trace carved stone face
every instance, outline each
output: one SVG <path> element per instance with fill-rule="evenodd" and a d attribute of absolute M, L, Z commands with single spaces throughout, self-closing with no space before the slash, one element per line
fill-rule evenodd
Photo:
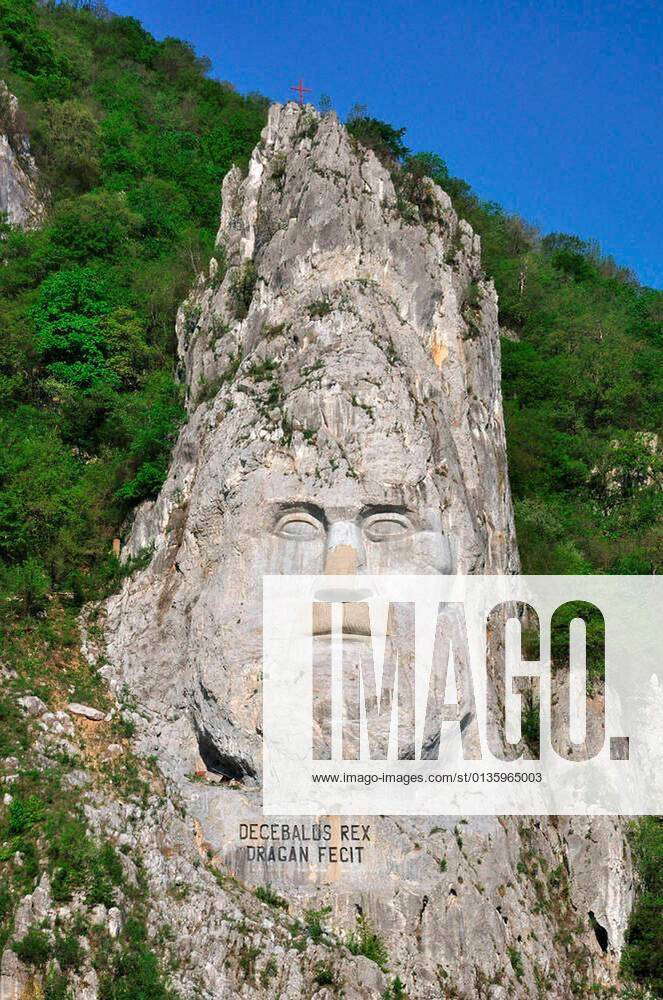
<path fill-rule="evenodd" d="M 312 173 L 295 114 L 284 113 L 282 134 L 267 135 L 244 180 L 236 171 L 226 177 L 219 239 L 230 267 L 222 281 L 201 282 L 178 320 L 179 347 L 189 392 L 190 417 L 174 453 L 170 475 L 155 505 L 139 513 L 131 535 L 133 551 L 153 542 L 157 551 L 148 571 L 109 606 L 110 653 L 120 677 L 136 688 L 158 717 L 169 716 L 160 740 L 172 748 L 174 769 L 191 770 L 199 748 L 208 769 L 241 777 L 257 776 L 261 754 L 262 577 L 266 574 L 426 574 L 509 571 L 514 554 L 499 385 L 498 331 L 494 290 L 481 279 L 478 242 L 440 191 L 436 195 L 439 217 L 432 229 L 406 224 L 394 213 L 389 178 L 377 160 L 361 161 L 333 120 L 321 122 L 316 155 L 322 167 Z M 249 259 L 257 279 L 246 316 L 238 322 L 234 292 Z M 270 156 L 286 152 L 290 181 L 283 190 L 272 177 Z M 207 404 L 197 401 L 199 386 L 219 382 L 217 394 Z M 339 156 L 346 162 L 347 184 L 338 175 Z"/>
<path fill-rule="evenodd" d="M 253 407 L 255 402 L 239 394 L 237 404 L 218 424 L 208 446 L 198 458 L 195 483 L 188 506 L 185 532 L 177 558 L 179 588 L 173 592 L 166 620 L 179 629 L 175 616 L 193 590 L 195 597 L 188 609 L 187 664 L 189 690 L 207 751 L 203 754 L 209 770 L 228 770 L 220 758 L 238 756 L 228 748 L 229 732 L 236 751 L 239 732 L 256 734 L 261 724 L 260 676 L 262 649 L 262 577 L 266 574 L 434 574 L 454 572 L 453 545 L 443 527 L 442 501 L 430 471 L 430 456 L 435 447 L 423 421 L 418 428 L 404 406 L 398 411 L 398 427 L 387 389 L 386 398 L 375 400 L 375 420 L 366 430 L 366 412 L 346 397 L 335 395 L 335 409 L 344 413 L 334 426 L 320 424 L 314 436 L 294 431 L 290 442 L 268 440 L 279 431 Z M 249 777 L 259 771 L 259 744 L 256 738 L 247 740 L 241 763 L 234 763 L 229 773 Z M 366 605 L 345 617 L 347 629 L 356 635 L 368 632 Z M 378 480 L 365 472 L 373 467 L 378 435 L 386 442 L 377 470 Z M 304 415 L 293 405 L 289 412 L 291 421 L 306 421 L 313 399 L 308 393 Z M 419 443 L 404 463 L 408 436 Z M 404 390 L 403 380 L 391 376 L 392 389 Z M 313 625 L 320 637 L 328 628 L 320 619 Z M 242 442 L 246 427 L 251 427 L 251 442 Z M 342 597 L 330 585 L 329 600 Z M 328 395 L 317 397 L 322 412 Z"/>
<path fill-rule="evenodd" d="M 292 564 L 304 567 L 301 571 L 309 573 L 399 573 L 451 572 L 449 546 L 441 531 L 439 512 L 429 509 L 416 509 L 412 506 L 374 503 L 344 505 L 332 502 L 323 507 L 313 498 L 301 498 L 286 502 L 274 502 L 269 509 L 271 532 L 278 540 L 274 563 L 274 573 L 283 573 Z"/>

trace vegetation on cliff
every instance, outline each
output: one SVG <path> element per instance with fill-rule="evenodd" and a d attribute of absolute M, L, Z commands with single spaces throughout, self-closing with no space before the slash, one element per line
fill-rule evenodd
<path fill-rule="evenodd" d="M 69 591 L 79 602 L 117 573 L 106 552 L 129 508 L 157 491 L 166 473 L 170 449 L 182 415 L 174 372 L 174 320 L 176 309 L 211 252 L 218 222 L 220 181 L 233 163 L 245 164 L 264 124 L 266 101 L 259 97 L 240 98 L 230 85 L 208 78 L 209 65 L 175 38 L 158 42 L 134 20 L 64 5 L 38 6 L 30 0 L 0 0 L 0 72 L 19 99 L 49 202 L 48 223 L 38 232 L 7 231 L 2 241 L 0 279 L 0 432 L 3 444 L 0 466 L 0 553 L 3 594 L 18 594 L 20 609 L 39 610 L 51 588 Z"/>
<path fill-rule="evenodd" d="M 211 253 L 218 218 L 220 181 L 232 163 L 245 164 L 263 126 L 267 101 L 259 96 L 240 97 L 230 85 L 209 78 L 209 64 L 178 39 L 155 40 L 136 20 L 64 4 L 0 0 L 0 73 L 19 100 L 43 180 L 49 215 L 43 229 L 27 233 L 5 228 L 0 246 L 0 615 L 16 649 L 48 632 L 49 665 L 63 647 L 62 622 L 72 631 L 75 608 L 117 580 L 120 566 L 109 554 L 111 541 L 132 506 L 159 491 L 182 412 L 175 374 L 174 311 Z M 432 176 L 451 196 L 457 210 L 482 236 L 484 269 L 495 281 L 500 300 L 504 391 L 511 481 L 524 571 L 546 573 L 659 573 L 663 562 L 660 437 L 663 366 L 663 294 L 644 287 L 590 243 L 562 233 L 544 236 L 494 204 L 483 202 L 433 154 L 411 154 L 404 145 L 404 131 L 371 118 L 361 108 L 348 124 L 352 134 L 390 163 L 402 208 L 425 217 L 425 176 Z M 640 830 L 637 848 L 645 888 L 635 912 L 625 961 L 628 971 L 660 992 L 661 821 L 651 818 Z M 40 832 L 44 816 L 4 816 L 3 838 L 19 837 L 29 861 L 47 848 Z M 25 751 L 23 724 L 12 697 L 0 701 L 0 722 L 13 731 L 3 755 Z M 59 785 L 47 794 L 29 774 L 16 792 L 58 804 Z M 14 694 L 39 691 L 36 674 L 18 678 Z M 7 933 L 11 913 L 0 897 L 0 919 Z M 85 859 L 92 885 L 96 856 Z M 143 962 L 142 936 L 133 951 Z"/>
<path fill-rule="evenodd" d="M 431 176 L 451 197 L 459 215 L 467 219 L 482 238 L 482 263 L 498 289 L 502 340 L 502 377 L 511 486 L 514 500 L 518 543 L 524 572 L 548 574 L 620 573 L 647 574 L 660 572 L 663 564 L 663 462 L 660 454 L 663 425 L 663 292 L 640 286 L 635 276 L 601 254 L 597 245 L 566 234 L 542 235 L 520 218 L 506 214 L 499 205 L 481 201 L 466 182 L 450 175 L 443 159 L 431 153 L 411 155 L 403 142 L 405 131 L 368 117 L 362 108 L 350 120 L 348 130 L 390 166 L 397 190 L 406 198 L 404 217 L 426 218 L 426 188 L 420 178 Z M 663 996 L 661 943 L 663 939 L 663 818 L 647 817 L 632 827 L 634 858 L 640 878 L 639 892 L 630 922 L 622 964 L 625 974 L 644 984 L 657 996 Z"/>

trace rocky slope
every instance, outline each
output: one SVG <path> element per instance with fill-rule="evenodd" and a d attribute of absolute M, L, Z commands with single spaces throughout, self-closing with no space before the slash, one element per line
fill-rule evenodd
<path fill-rule="evenodd" d="M 35 162 L 31 154 L 29 141 L 17 100 L 8 90 L 4 83 L 0 80 L 0 218 L 4 215 L 10 224 L 24 228 L 33 228 L 42 221 L 44 214 L 44 206 L 38 190 L 38 174 Z"/>
<path fill-rule="evenodd" d="M 426 817 L 354 817 L 371 828 L 362 862 L 320 865 L 250 857 L 241 836 L 242 824 L 261 821 L 261 575 L 268 573 L 509 573 L 519 568 L 508 484 L 501 397 L 497 303 L 493 287 L 482 275 L 479 238 L 455 214 L 446 195 L 425 178 L 404 186 L 334 118 L 291 105 L 274 106 L 245 178 L 235 169 L 226 177 L 215 259 L 179 312 L 177 334 L 189 415 L 159 499 L 140 508 L 124 543 L 124 556 L 150 552 L 149 566 L 133 574 L 87 629 L 86 651 L 114 692 L 116 716 L 131 722 L 138 767 L 152 769 L 143 798 L 104 793 L 93 781 L 84 797 L 87 823 L 123 851 L 127 885 L 98 918 L 110 938 L 132 904 L 129 885 L 142 885 L 147 923 L 182 997 L 392 997 L 431 998 L 566 998 L 614 983 L 633 891 L 630 860 L 620 825 L 613 820 Z M 47 878 L 21 906 L 21 927 L 59 912 Z M 18 998 L 30 977 L 10 947 L 3 956 L 3 989 Z M 84 788 L 93 763 L 85 739 L 54 733 L 82 755 L 78 780 Z M 100 992 L 92 964 L 79 972 L 75 996 L 95 1000 Z M 318 817 L 336 830 L 343 817 Z M 313 817 L 301 818 L 302 830 L 311 831 Z"/>
<path fill-rule="evenodd" d="M 126 684 L 141 704 L 140 745 L 178 786 L 220 865 L 249 883 L 274 882 L 283 894 L 332 907 L 331 924 L 341 935 L 352 928 L 359 913 L 377 930 L 412 997 L 464 995 L 567 997 L 578 978 L 610 982 L 615 973 L 631 899 L 631 870 L 621 831 L 613 821 L 531 821 L 381 818 L 372 824 L 372 844 L 364 865 L 316 868 L 248 861 L 238 844 L 239 823 L 260 817 L 260 575 L 265 572 L 334 572 L 340 547 L 335 526 L 356 527 L 359 510 L 406 509 L 416 524 L 408 542 L 383 545 L 352 534 L 346 572 L 513 572 L 518 566 L 508 486 L 501 397 L 496 295 L 481 271 L 479 238 L 455 215 L 447 196 L 425 179 L 405 191 L 370 151 L 358 147 L 334 118 L 290 105 L 274 108 L 245 178 L 235 169 L 226 177 L 216 259 L 180 312 L 177 337 L 190 412 L 160 498 L 139 510 L 125 551 L 155 547 L 151 564 L 108 604 L 106 676 L 117 691 Z M 280 519 L 292 508 L 304 509 L 314 522 L 303 543 L 279 536 Z M 195 772 L 204 775 L 204 790 L 189 780 Z"/>

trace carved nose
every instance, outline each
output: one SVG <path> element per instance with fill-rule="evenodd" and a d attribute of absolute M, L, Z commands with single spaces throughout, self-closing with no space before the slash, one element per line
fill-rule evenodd
<path fill-rule="evenodd" d="M 365 555 L 361 533 L 357 525 L 350 521 L 338 521 L 332 523 L 328 532 L 325 556 L 324 574 L 329 576 L 340 575 L 352 576 L 362 572 L 365 568 Z M 367 600 L 371 595 L 370 590 L 351 589 L 331 586 L 315 591 L 315 600 L 332 603 L 339 602 L 355 602 Z"/>
<path fill-rule="evenodd" d="M 357 525 L 350 521 L 338 521 L 331 524 L 328 532 L 325 559 L 324 573 L 328 575 L 353 575 L 363 569 L 365 564 L 365 558 L 361 533 Z"/>

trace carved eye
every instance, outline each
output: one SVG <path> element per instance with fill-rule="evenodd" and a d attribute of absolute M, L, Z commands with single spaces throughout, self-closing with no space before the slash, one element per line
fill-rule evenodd
<path fill-rule="evenodd" d="M 412 524 L 406 516 L 395 512 L 381 512 L 369 516 L 364 523 L 364 532 L 371 541 L 385 541 L 403 537 L 412 530 Z"/>
<path fill-rule="evenodd" d="M 274 529 L 276 534 L 282 537 L 295 540 L 308 540 L 312 539 L 318 535 L 321 529 L 320 523 L 313 517 L 307 513 L 302 511 L 295 511 L 283 515 L 278 521 Z"/>

